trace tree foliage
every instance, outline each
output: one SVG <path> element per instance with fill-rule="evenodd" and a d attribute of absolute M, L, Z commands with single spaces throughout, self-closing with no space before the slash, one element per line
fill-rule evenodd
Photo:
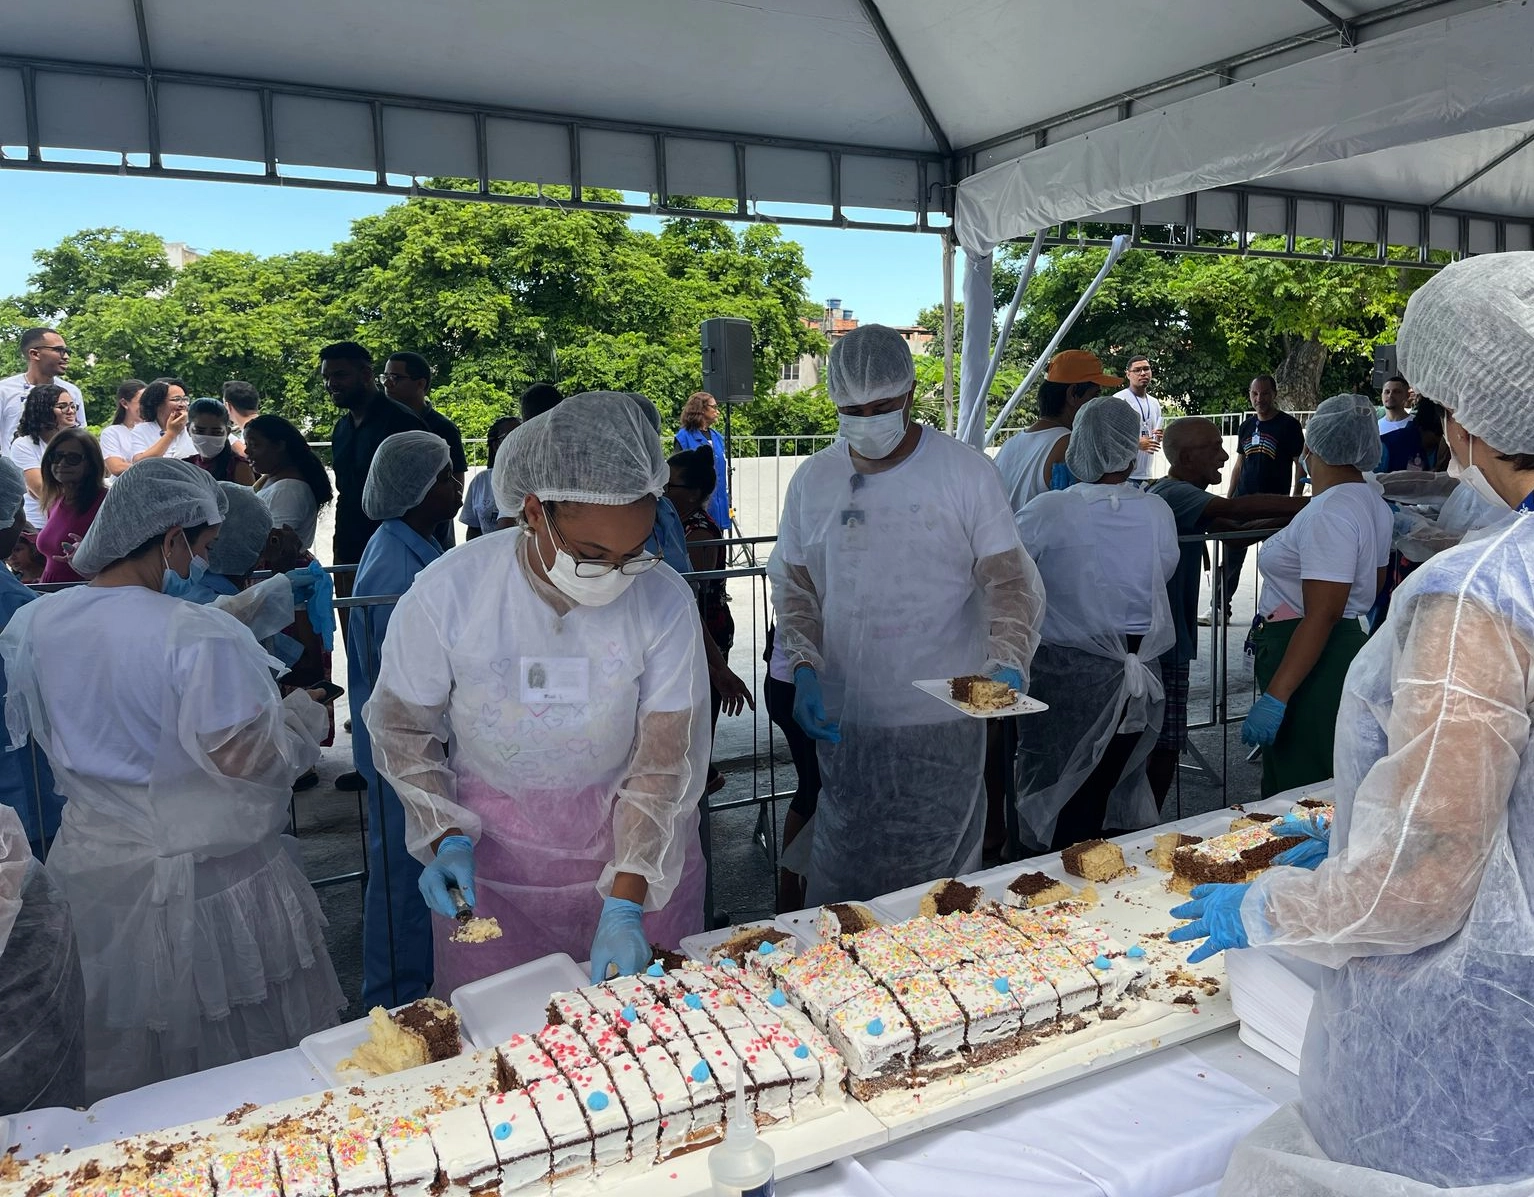
<path fill-rule="evenodd" d="M 657 233 L 635 229 L 623 214 L 564 210 L 550 189 L 545 207 L 416 198 L 355 222 L 350 237 L 327 252 L 260 256 L 218 250 L 174 273 L 156 236 L 123 229 L 89 229 L 39 253 L 27 293 L 0 303 L 0 340 L 12 342 L 26 323 L 56 322 L 76 352 L 71 377 L 85 389 L 92 421 L 107 419 L 118 380 L 178 375 L 193 394 L 216 394 L 223 380 L 242 377 L 257 386 L 267 406 L 310 430 L 323 432 L 336 414 L 318 383 L 317 350 L 328 341 L 354 338 L 372 350 L 379 365 L 392 350 L 423 353 L 434 369 L 433 401 L 471 437 L 481 436 L 531 382 L 553 379 L 568 393 L 591 389 L 634 390 L 648 395 L 673 427 L 686 397 L 701 386 L 700 323 L 711 316 L 742 316 L 753 323 L 757 399 L 731 413 L 737 433 L 785 419 L 797 426 L 814 422 L 802 403 L 773 394 L 783 364 L 826 348 L 822 334 L 802 321 L 808 272 L 801 248 L 768 223 L 737 228 L 706 219 L 670 218 Z M 467 187 L 459 180 L 433 180 L 434 188 Z"/>

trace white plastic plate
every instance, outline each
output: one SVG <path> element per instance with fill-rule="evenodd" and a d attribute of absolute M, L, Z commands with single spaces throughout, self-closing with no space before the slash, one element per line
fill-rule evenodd
<path fill-rule="evenodd" d="M 726 940 L 741 932 L 752 929 L 783 929 L 775 919 L 761 919 L 747 922 L 682 938 L 679 945 L 682 952 L 693 960 L 703 964 L 708 964 L 710 951 Z M 797 945 L 790 946 L 797 952 Z"/>
<path fill-rule="evenodd" d="M 822 942 L 816 927 L 821 908 L 818 906 L 779 915 L 775 921 L 775 925 L 795 937 L 804 950 L 818 945 Z"/>
<path fill-rule="evenodd" d="M 301 1040 L 299 1047 L 314 1069 L 329 1085 L 340 1085 L 368 1079 L 364 1072 L 347 1070 L 343 1073 L 339 1068 L 340 1062 L 352 1054 L 354 1050 L 369 1038 L 371 1023 L 369 1018 L 363 1018 L 312 1034 Z"/>
<path fill-rule="evenodd" d="M 452 992 L 451 1002 L 461 1016 L 464 1035 L 475 1048 L 490 1048 L 518 1033 L 536 1033 L 547 1024 L 546 1010 L 552 994 L 590 985 L 589 974 L 565 954 L 552 954 L 465 985 Z"/>
<path fill-rule="evenodd" d="M 917 680 L 912 683 L 916 688 L 932 696 L 955 710 L 973 718 L 988 719 L 1037 713 L 1048 710 L 1048 705 L 1037 699 L 1024 695 L 1012 704 L 992 710 L 980 711 L 974 710 L 951 698 L 949 678 L 948 679 Z"/>

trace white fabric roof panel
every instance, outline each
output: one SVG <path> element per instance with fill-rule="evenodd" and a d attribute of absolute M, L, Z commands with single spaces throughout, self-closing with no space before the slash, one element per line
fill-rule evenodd
<path fill-rule="evenodd" d="M 941 184 L 969 172 L 960 196 L 976 196 L 1011 171 L 995 202 L 1019 205 L 1005 223 L 966 238 L 976 245 L 1051 221 L 1149 206 L 1198 191 L 1201 226 L 1236 225 L 1236 198 L 1217 189 L 1235 183 L 1420 205 L 1438 198 L 1515 141 L 1534 113 L 1525 89 L 1491 86 L 1484 74 L 1534 59 L 1530 11 L 1514 0 L 1325 0 L 1336 15 L 1358 23 L 1350 50 L 1305 0 L 1093 0 L 1088 6 L 1037 0 L 489 0 L 142 0 L 143 44 L 133 0 L 55 0 L 9 12 L 0 57 L 0 145 L 33 147 L 0 165 L 38 168 L 64 151 L 153 152 L 198 158 L 262 162 L 271 146 L 274 171 L 359 171 L 385 185 L 401 176 L 476 175 L 483 159 L 489 178 L 735 198 L 743 189 L 748 201 L 939 213 L 954 200 Z M 1534 149 L 1460 191 L 1452 207 L 1521 219 L 1534 199 Z M 1386 87 L 1373 80 L 1374 118 L 1362 106 L 1366 65 L 1403 38 L 1420 48 Z M 1378 227 L 1378 215 L 1348 208 L 1347 235 Z M 1306 227 L 1332 224 L 1325 202 L 1299 214 Z M 1247 227 L 1273 222 L 1253 195 Z M 20 68 L 31 70 L 36 106 L 26 104 Z M 1447 59 L 1445 47 L 1462 33 L 1464 54 Z M 157 96 L 157 127 L 145 91 L 147 75 Z M 1459 243 L 1460 223 L 1451 217 L 1442 233 Z M 1419 152 L 1394 158 L 1398 142 Z M 1312 82 L 1289 90 L 1283 76 Z"/>

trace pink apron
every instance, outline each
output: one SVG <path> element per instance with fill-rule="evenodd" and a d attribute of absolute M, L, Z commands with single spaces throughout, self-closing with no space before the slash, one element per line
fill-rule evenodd
<path fill-rule="evenodd" d="M 469 774 L 458 775 L 457 801 L 481 817 L 484 829 L 475 849 L 477 915 L 497 918 L 503 938 L 480 944 L 451 943 L 455 922 L 433 915 L 435 978 L 433 992 L 444 1000 L 459 986 L 552 953 L 565 953 L 578 963 L 588 961 L 603 902 L 595 884 L 614 856 L 612 813 L 615 797 L 594 789 L 576 793 L 529 793 L 511 798 Z M 644 928 L 649 941 L 674 950 L 682 937 L 702 931 L 705 869 L 695 812 L 677 832 L 685 838 L 685 860 L 681 878 L 667 906 L 644 914 Z"/>

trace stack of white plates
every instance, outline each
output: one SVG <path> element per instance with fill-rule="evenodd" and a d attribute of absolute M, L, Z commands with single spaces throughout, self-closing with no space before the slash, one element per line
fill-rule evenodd
<path fill-rule="evenodd" d="M 1225 953 L 1233 1007 L 1242 1024 L 1239 1033 L 1243 1042 L 1291 1072 L 1298 1074 L 1301 1051 L 1315 993 L 1317 967 L 1270 950 L 1238 950 Z"/>

